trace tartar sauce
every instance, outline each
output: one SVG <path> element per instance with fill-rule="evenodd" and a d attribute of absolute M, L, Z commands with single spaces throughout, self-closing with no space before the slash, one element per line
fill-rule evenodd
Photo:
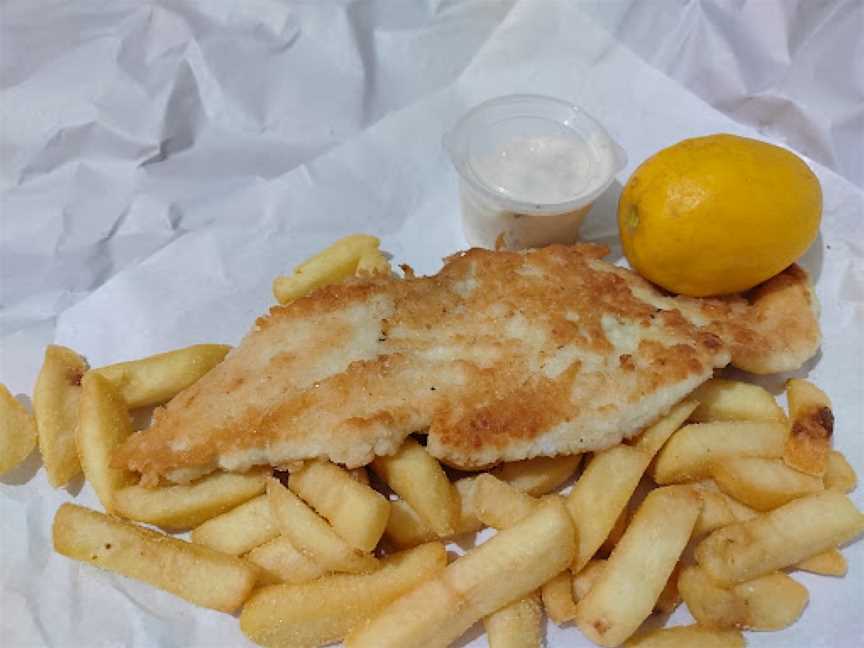
<path fill-rule="evenodd" d="M 578 239 L 578 228 L 597 196 L 605 190 L 626 161 L 623 152 L 598 123 L 578 108 L 557 99 L 528 95 L 513 95 L 488 101 L 470 111 L 445 138 L 445 144 L 459 173 L 463 228 L 470 245 L 492 248 L 501 242 L 510 249 L 540 246 L 555 242 L 568 243 Z"/>

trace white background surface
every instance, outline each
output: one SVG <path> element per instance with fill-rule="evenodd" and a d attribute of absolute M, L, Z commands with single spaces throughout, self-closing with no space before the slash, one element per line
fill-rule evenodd
<path fill-rule="evenodd" d="M 864 199 L 861 192 L 864 89 L 860 2 L 560 2 L 553 0 L 440 2 L 216 2 L 4 3 L 0 36 L 0 190 L 0 378 L 15 393 L 30 394 L 44 345 L 55 339 L 86 354 L 94 366 L 201 341 L 237 342 L 254 317 L 270 305 L 270 280 L 337 236 L 358 230 L 378 234 L 395 260 L 432 273 L 442 257 L 463 246 L 454 177 L 439 144 L 441 135 L 465 109 L 488 97 L 511 92 L 540 92 L 576 101 L 602 121 L 631 157 L 621 183 L 644 157 L 686 136 L 724 131 L 772 139 L 811 157 L 826 194 L 822 236 L 803 260 L 817 280 L 826 337 L 821 356 L 804 370 L 833 397 L 838 422 L 835 443 L 864 475 L 864 337 Z M 73 564 L 50 550 L 50 519 L 59 503 L 70 498 L 94 506 L 90 487 L 51 491 L 35 459 L 0 483 L 0 632 L 4 646 L 244 646 L 234 618 L 202 611 L 146 586 Z M 781 633 L 748 634 L 751 646 L 858 646 L 864 633 L 864 542 L 847 549 L 851 573 L 842 580 L 795 574 L 811 590 L 811 604 L 800 623 Z M 584 237 L 614 244 L 615 185 L 588 218 Z M 588 645 L 574 629 L 549 628 L 549 645 Z M 782 376 L 766 381 L 778 392 Z M 861 488 L 852 497 L 863 508 Z"/>

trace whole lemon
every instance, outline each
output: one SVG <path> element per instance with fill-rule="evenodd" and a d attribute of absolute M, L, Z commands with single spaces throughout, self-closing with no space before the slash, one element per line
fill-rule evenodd
<path fill-rule="evenodd" d="M 822 201 L 820 182 L 807 165 L 796 154 L 764 142 L 725 133 L 685 140 L 658 152 L 640 165 L 627 182 L 619 201 L 618 224 L 624 252 L 631 265 L 644 277 L 672 292 L 694 296 L 719 295 L 747 290 L 777 274 L 801 256 L 816 237 L 821 219 Z"/>

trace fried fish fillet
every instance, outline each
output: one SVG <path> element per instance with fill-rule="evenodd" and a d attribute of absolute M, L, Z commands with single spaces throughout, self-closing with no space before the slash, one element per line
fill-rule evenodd
<path fill-rule="evenodd" d="M 730 361 L 744 370 L 767 372 L 795 369 L 815 353 L 820 342 L 815 299 L 805 272 L 795 265 L 748 295 L 705 300 L 666 295 L 634 273 L 601 260 L 607 248 L 584 243 L 516 252 L 473 249 L 449 258 L 438 275 L 417 278 L 373 277 L 324 288 L 286 306 L 274 307 L 222 363 L 156 413 L 152 428 L 132 436 L 114 457 L 114 463 L 142 473 L 147 483 L 161 476 L 183 482 L 220 467 L 237 472 L 259 464 L 283 466 L 318 456 L 352 467 L 366 464 L 376 455 L 392 454 L 412 432 L 428 432 L 427 449 L 447 464 L 470 469 L 505 461 L 595 450 L 615 445 L 655 420 Z"/>

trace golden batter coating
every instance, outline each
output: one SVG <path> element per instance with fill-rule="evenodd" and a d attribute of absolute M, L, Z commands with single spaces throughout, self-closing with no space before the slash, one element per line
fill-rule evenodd
<path fill-rule="evenodd" d="M 633 272 L 602 261 L 607 249 L 591 243 L 514 252 L 475 249 L 449 257 L 439 274 L 419 278 L 372 277 L 323 288 L 293 303 L 273 308 L 224 362 L 158 412 L 151 429 L 134 435 L 116 454 L 114 463 L 141 472 L 150 483 L 160 476 L 182 482 L 218 468 L 241 471 L 258 464 L 283 465 L 317 456 L 350 466 L 367 464 L 375 455 L 390 454 L 413 432 L 427 432 L 428 451 L 450 465 L 477 469 L 497 462 L 602 449 L 635 435 L 729 362 L 752 372 L 794 370 L 818 350 L 819 338 L 815 299 L 806 274 L 795 265 L 746 296 L 703 299 L 668 296 Z"/>

